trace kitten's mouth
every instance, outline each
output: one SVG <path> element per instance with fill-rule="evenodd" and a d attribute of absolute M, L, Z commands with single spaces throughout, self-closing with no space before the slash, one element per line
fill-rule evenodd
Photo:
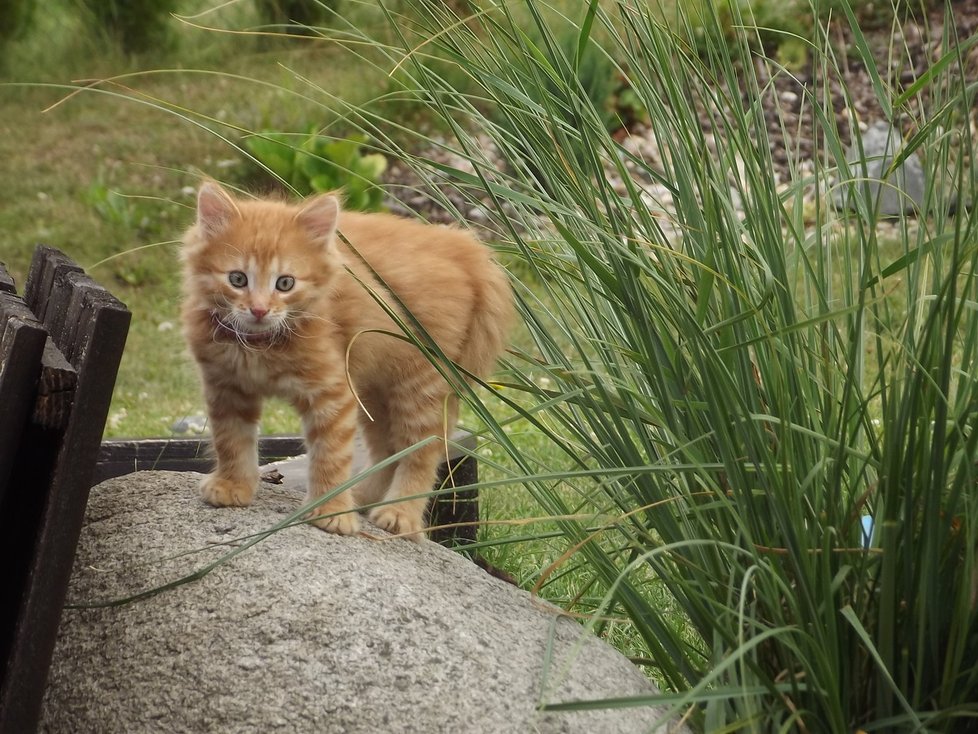
<path fill-rule="evenodd" d="M 214 330 L 215 339 L 222 341 L 235 342 L 249 346 L 270 346 L 284 340 L 284 331 L 274 328 L 267 329 L 263 331 L 247 331 L 237 328 L 222 319 L 216 314 L 212 312 L 211 319 Z"/>

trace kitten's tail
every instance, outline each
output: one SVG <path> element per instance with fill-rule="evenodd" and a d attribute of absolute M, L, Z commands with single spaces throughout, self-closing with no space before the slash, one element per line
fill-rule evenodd
<path fill-rule="evenodd" d="M 473 283 L 476 295 L 470 319 L 467 337 L 460 350 L 457 363 L 467 371 L 479 377 L 487 376 L 505 348 L 515 317 L 513 292 L 505 269 L 492 261 L 489 268 L 483 271 L 484 275 Z"/>

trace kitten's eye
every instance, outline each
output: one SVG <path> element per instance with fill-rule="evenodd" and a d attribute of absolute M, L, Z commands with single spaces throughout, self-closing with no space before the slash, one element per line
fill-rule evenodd
<path fill-rule="evenodd" d="M 242 288 L 248 285 L 248 279 L 246 274 L 240 271 L 231 271 L 228 275 L 228 280 L 231 285 L 237 288 Z"/>
<path fill-rule="evenodd" d="M 276 289 L 281 292 L 288 292 L 295 286 L 295 277 L 288 275 L 282 275 L 277 278 L 275 285 Z"/>

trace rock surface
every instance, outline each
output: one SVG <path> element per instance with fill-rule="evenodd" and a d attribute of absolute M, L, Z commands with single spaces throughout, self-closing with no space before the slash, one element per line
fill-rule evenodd
<path fill-rule="evenodd" d="M 904 143 L 900 130 L 882 121 L 877 121 L 861 137 L 861 147 L 854 143 L 847 153 L 847 161 L 851 167 L 851 175 L 859 181 L 857 188 L 865 181 L 871 201 L 876 205 L 878 199 L 879 215 L 886 217 L 894 217 L 903 213 L 920 214 L 925 206 L 926 177 L 920 159 L 916 152 L 907 157 L 895 170 L 889 173 L 896 156 L 902 152 Z M 845 189 L 841 188 L 835 191 L 836 206 L 842 209 L 853 204 L 847 197 Z"/>
<path fill-rule="evenodd" d="M 107 481 L 93 489 L 69 593 L 70 608 L 65 610 L 42 712 L 42 732 L 356 732 L 629 732 L 676 731 L 675 725 L 658 725 L 661 712 L 649 707 L 575 712 L 541 712 L 538 704 L 649 694 L 655 689 L 624 657 L 548 604 L 486 574 L 469 561 L 437 545 L 371 537 L 339 538 L 302 524 L 272 534 L 199 579 L 132 603 L 103 607 L 84 606 L 138 593 L 184 577 L 285 519 L 297 509 L 301 494 L 265 484 L 250 509 L 213 509 L 196 499 L 197 475 L 147 471 Z"/>

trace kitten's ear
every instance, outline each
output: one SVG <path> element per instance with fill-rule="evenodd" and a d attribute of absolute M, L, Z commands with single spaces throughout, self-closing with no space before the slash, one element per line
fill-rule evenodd
<path fill-rule="evenodd" d="M 296 216 L 296 221 L 305 228 L 309 235 L 318 240 L 324 241 L 330 250 L 333 246 L 339 211 L 339 202 L 334 194 L 323 194 L 310 199 L 303 204 Z"/>
<path fill-rule="evenodd" d="M 197 222 L 206 234 L 212 236 L 217 234 L 224 229 L 238 211 L 237 206 L 229 194 L 220 185 L 213 181 L 205 181 L 201 186 L 198 192 L 197 213 Z"/>

